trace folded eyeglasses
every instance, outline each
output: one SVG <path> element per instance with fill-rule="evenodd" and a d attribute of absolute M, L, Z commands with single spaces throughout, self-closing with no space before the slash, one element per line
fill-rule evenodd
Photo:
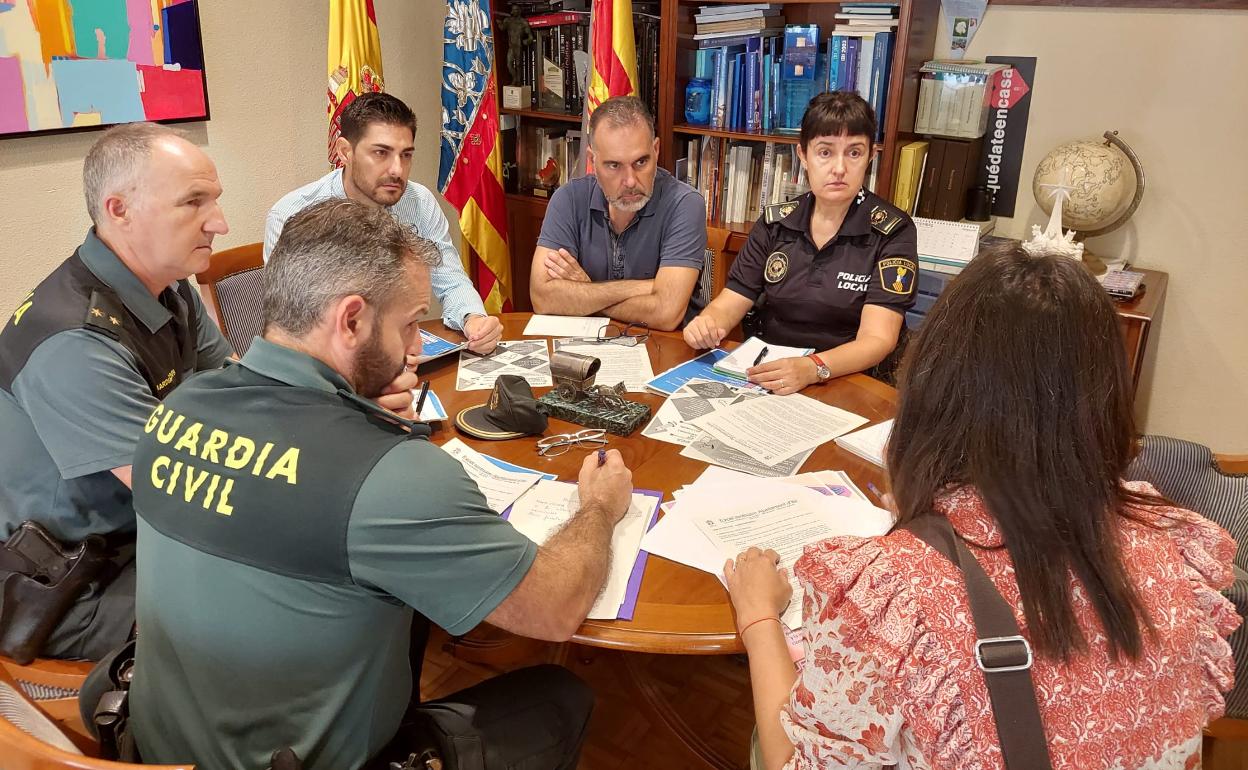
<path fill-rule="evenodd" d="M 599 447 L 608 443 L 605 430 L 599 429 L 587 429 L 575 433 L 552 435 L 538 440 L 536 446 L 539 455 L 547 457 L 555 457 L 564 454 L 574 446 L 584 444 L 593 447 Z"/>

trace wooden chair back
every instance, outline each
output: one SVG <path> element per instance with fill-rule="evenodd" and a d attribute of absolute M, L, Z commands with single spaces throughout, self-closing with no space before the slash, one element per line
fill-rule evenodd
<path fill-rule="evenodd" d="M 209 268 L 196 275 L 205 304 L 236 352 L 242 356 L 254 336 L 260 333 L 263 321 L 261 301 L 261 270 L 264 266 L 262 243 L 254 243 L 214 253 Z"/>

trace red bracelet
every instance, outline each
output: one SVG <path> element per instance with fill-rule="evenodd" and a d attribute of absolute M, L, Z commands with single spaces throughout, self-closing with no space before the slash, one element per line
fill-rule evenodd
<path fill-rule="evenodd" d="M 739 630 L 738 635 L 743 638 L 745 633 L 749 628 L 758 623 L 770 620 L 780 623 L 780 619 L 775 616 L 767 616 L 755 620 Z"/>

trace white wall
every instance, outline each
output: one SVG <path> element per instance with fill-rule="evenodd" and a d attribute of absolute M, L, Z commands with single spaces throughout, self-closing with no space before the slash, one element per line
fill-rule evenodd
<path fill-rule="evenodd" d="M 1112 128 L 1138 153 L 1146 172 L 1147 192 L 1137 213 L 1123 230 L 1088 242 L 1093 249 L 1107 255 L 1122 253 L 1139 266 L 1168 272 L 1170 280 L 1163 315 L 1149 342 L 1157 354 L 1142 380 L 1140 409 L 1146 431 L 1194 439 L 1223 452 L 1248 452 L 1248 153 L 1244 132 L 1248 121 L 1248 45 L 1248 12 L 1117 10 L 990 6 L 983 25 L 969 47 L 970 58 L 1009 55 L 1038 57 L 1017 216 L 998 223 L 1001 234 L 1020 238 L 1047 219 L 1031 197 L 1030 182 L 1039 161 L 1056 145 L 1076 138 L 1096 138 Z M 942 26 L 938 55 L 949 51 Z"/>
<path fill-rule="evenodd" d="M 216 249 L 262 241 L 265 214 L 279 196 L 327 172 L 327 118 L 326 113 L 328 0 L 213 0 L 200 3 L 211 115 L 207 122 L 180 125 L 215 161 L 224 189 L 222 204 L 232 231 L 215 241 Z M 0 140 L 0 316 L 5 316 L 34 285 L 78 246 L 90 224 L 81 197 L 81 163 L 98 132 Z M 441 119 L 439 95 L 442 27 L 446 4 L 427 0 L 374 0 L 381 37 L 386 90 L 410 104 L 418 118 L 417 151 L 411 178 L 435 190 Z"/>

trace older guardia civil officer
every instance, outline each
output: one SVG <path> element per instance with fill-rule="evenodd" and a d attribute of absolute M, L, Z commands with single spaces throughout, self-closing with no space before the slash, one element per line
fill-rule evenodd
<path fill-rule="evenodd" d="M 699 311 L 692 298 L 704 261 L 706 242 L 705 207 L 701 194 L 658 166 L 659 143 L 652 118 L 642 100 L 631 96 L 608 99 L 590 116 L 590 153 L 595 173 L 560 186 L 548 205 L 531 268 L 530 293 L 536 313 L 579 316 L 603 314 L 622 321 L 641 323 L 663 330 L 676 329 Z"/>
<path fill-rule="evenodd" d="M 873 370 L 897 349 L 906 311 L 913 306 L 918 273 L 914 223 L 907 214 L 864 188 L 877 123 L 870 105 L 855 93 L 835 92 L 816 95 L 803 115 L 798 152 L 812 190 L 794 201 L 768 206 L 731 269 L 725 289 L 684 330 L 685 341 L 697 348 L 713 348 L 756 307 L 759 319 L 755 333 L 772 344 L 813 348 L 815 353 L 806 357 L 790 357 L 757 365 L 747 372 L 750 380 L 782 395 L 849 373 Z M 891 371 L 871 372 L 887 379 Z"/>
<path fill-rule="evenodd" d="M 223 191 L 213 162 L 197 147 L 169 128 L 145 122 L 116 126 L 100 136 L 83 161 L 83 188 L 92 226 L 81 245 L 24 299 L 0 334 L 0 538 L 11 539 L 26 520 L 70 550 L 104 540 L 102 568 L 72 596 L 67 589 L 75 582 L 62 580 L 61 602 L 27 584 L 40 569 L 38 555 L 25 549 L 34 535 L 29 530 L 8 544 L 31 558 L 5 551 L 0 570 L 6 589 L 0 597 L 0 652 L 19 658 L 32 654 L 97 660 L 126 639 L 134 620 L 134 517 L 130 487 L 133 449 L 151 410 L 193 372 L 220 367 L 232 351 L 186 279 L 209 266 L 214 238 L 229 231 L 218 200 Z"/>
<path fill-rule="evenodd" d="M 407 104 L 386 93 L 367 93 L 353 100 L 342 113 L 341 132 L 335 146 L 344 166 L 284 196 L 271 208 L 267 219 L 263 255 L 267 262 L 287 220 L 300 210 L 318 201 L 344 197 L 372 206 L 384 207 L 399 221 L 437 244 L 442 262 L 431 273 L 432 289 L 442 307 L 444 324 L 465 334 L 470 351 L 485 354 L 492 351 L 503 333 L 500 320 L 487 314 L 480 298 L 464 270 L 458 253 L 451 241 L 449 224 L 433 192 L 410 179 L 417 121 Z"/>

